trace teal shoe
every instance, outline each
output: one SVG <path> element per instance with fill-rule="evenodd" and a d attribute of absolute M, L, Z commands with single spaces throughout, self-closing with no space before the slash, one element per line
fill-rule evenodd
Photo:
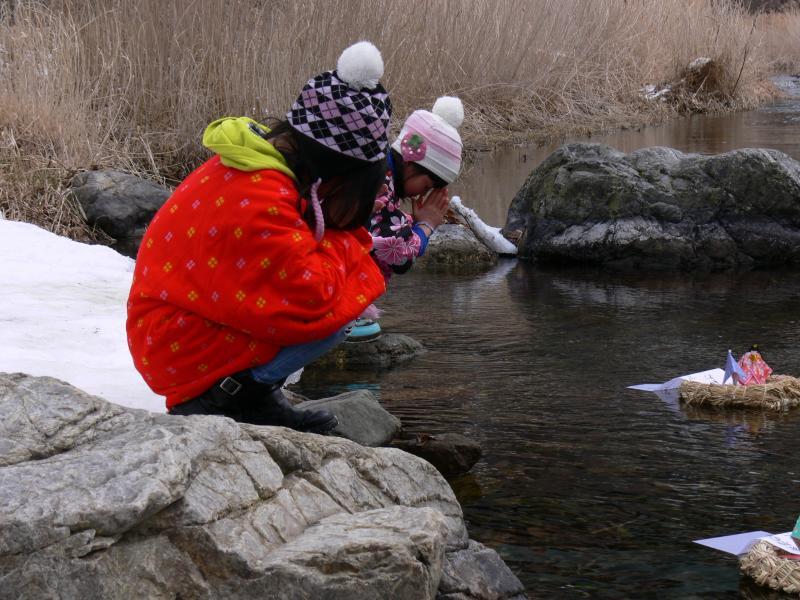
<path fill-rule="evenodd" d="M 355 341 L 357 342 L 370 340 L 379 336 L 381 332 L 380 324 L 373 320 L 364 318 L 360 318 L 355 321 L 355 323 L 347 337 L 347 341 Z"/>

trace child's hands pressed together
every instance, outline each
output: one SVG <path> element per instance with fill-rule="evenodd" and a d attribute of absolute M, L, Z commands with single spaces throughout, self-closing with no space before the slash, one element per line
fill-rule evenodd
<path fill-rule="evenodd" d="M 414 220 L 419 223 L 426 223 L 435 229 L 441 224 L 449 205 L 449 194 L 447 188 L 435 188 L 426 195 L 421 195 L 414 199 L 412 203 Z"/>

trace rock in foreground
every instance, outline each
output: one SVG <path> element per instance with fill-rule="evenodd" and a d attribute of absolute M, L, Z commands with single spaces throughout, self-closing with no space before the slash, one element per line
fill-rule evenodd
<path fill-rule="evenodd" d="M 369 390 L 356 390 L 332 397 L 315 400 L 307 400 L 298 404 L 298 408 L 315 410 L 321 408 L 325 408 L 331 411 L 337 417 L 339 424 L 330 434 L 351 440 L 365 446 L 376 447 L 388 444 L 395 436 L 401 427 L 400 420 L 384 409 L 376 397 Z"/>
<path fill-rule="evenodd" d="M 591 264 L 617 268 L 684 269 L 722 270 L 800 264 L 800 163 L 775 150 L 744 149 L 713 156 L 686 154 L 664 147 L 647 148 L 626 154 L 600 144 L 569 144 L 561 147 L 534 170 L 511 204 L 504 232 L 508 237 L 524 231 L 519 255 L 541 261 Z"/>
<path fill-rule="evenodd" d="M 448 485 L 429 463 L 394 448 L 366 448 L 347 440 L 304 434 L 281 428 L 242 425 L 225 418 L 158 415 L 113 405 L 52 378 L 0 374 L 0 531 L 0 598 L 332 598 L 513 598 L 523 593 L 520 584 L 494 552 L 469 543 L 459 505 Z"/>

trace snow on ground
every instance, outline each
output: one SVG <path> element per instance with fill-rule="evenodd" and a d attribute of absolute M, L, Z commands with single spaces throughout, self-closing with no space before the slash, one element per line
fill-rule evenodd
<path fill-rule="evenodd" d="M 158 412 L 164 412 L 164 399 L 151 391 L 135 369 L 127 347 L 125 327 L 127 297 L 131 283 L 134 261 L 106 247 L 79 243 L 26 223 L 0 219 L 0 372 L 22 372 L 39 376 L 51 376 L 67 382 L 85 391 L 121 405 Z"/>
<path fill-rule="evenodd" d="M 501 254 L 513 255 L 517 254 L 517 247 L 501 234 L 501 228 L 491 227 L 481 220 L 477 213 L 463 204 L 459 196 L 453 196 L 450 201 L 450 207 L 466 221 L 469 227 L 480 241 L 492 250 Z"/>

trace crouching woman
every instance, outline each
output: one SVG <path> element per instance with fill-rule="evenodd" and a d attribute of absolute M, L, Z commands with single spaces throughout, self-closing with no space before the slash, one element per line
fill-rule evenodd
<path fill-rule="evenodd" d="M 287 376 L 345 339 L 347 327 L 385 290 L 384 278 L 370 256 L 371 238 L 365 227 L 385 172 L 390 105 L 389 97 L 378 81 L 384 68 L 378 49 L 365 41 L 343 51 L 336 71 L 321 73 L 307 83 L 284 121 L 271 130 L 248 118 L 224 118 L 209 125 L 202 142 L 216 154 L 185 179 L 151 221 L 139 250 L 128 306 L 127 335 L 135 365 L 153 391 L 164 396 L 170 414 L 217 414 L 256 424 L 284 426 L 323 434 L 336 426 L 336 418 L 327 410 L 301 411 L 288 404 L 280 389 Z"/>

